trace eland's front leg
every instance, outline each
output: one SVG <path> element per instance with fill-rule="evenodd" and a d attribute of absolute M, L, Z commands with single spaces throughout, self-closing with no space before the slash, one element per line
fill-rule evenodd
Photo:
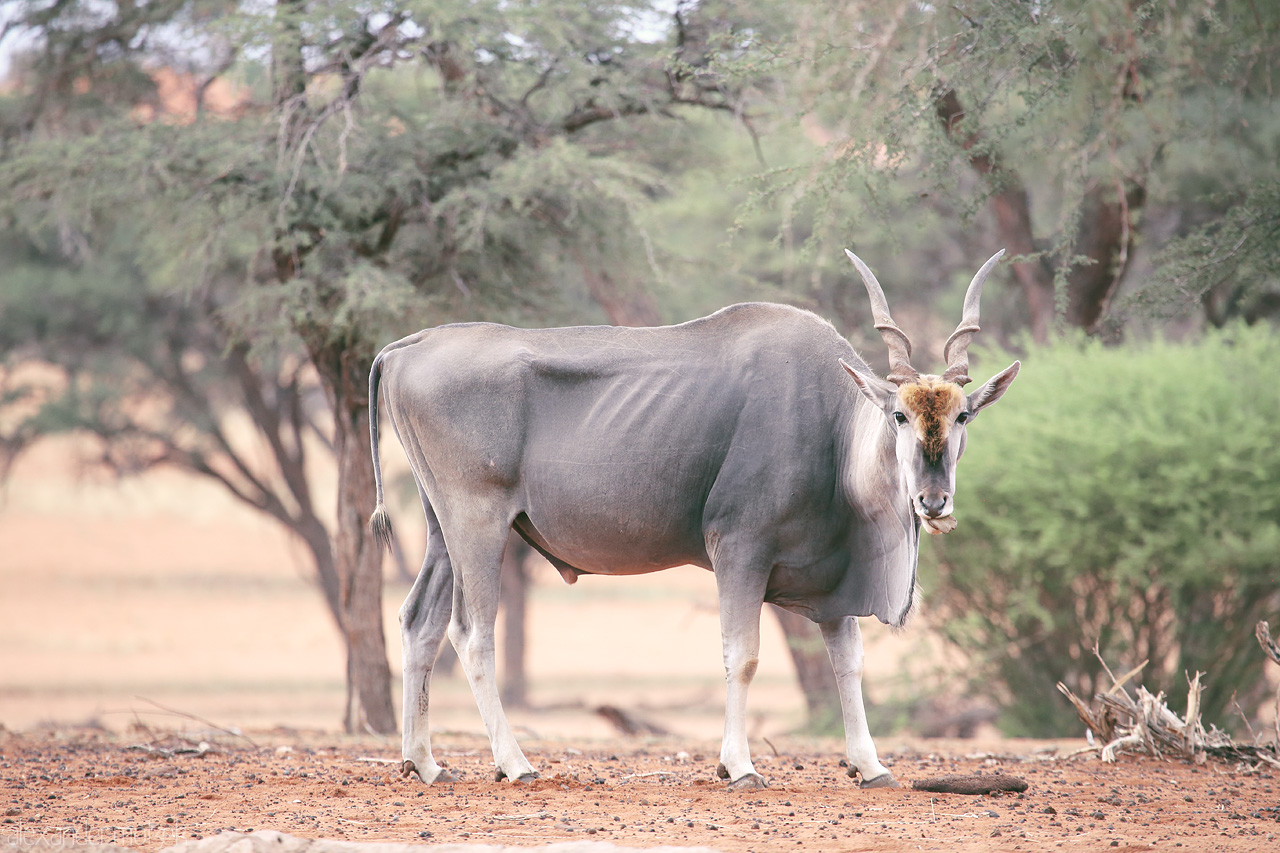
<path fill-rule="evenodd" d="M 741 790 L 764 788 L 767 782 L 755 770 L 750 757 L 746 728 L 746 705 L 748 689 L 758 667 L 760 636 L 760 613 L 763 602 L 763 591 L 754 590 L 753 585 L 734 583 L 717 572 L 723 655 L 726 681 L 726 700 L 724 734 L 717 773 L 722 778 L 730 780 L 730 789 Z"/>
<path fill-rule="evenodd" d="M 834 670 L 840 696 L 846 739 L 846 749 L 849 777 L 860 775 L 862 788 L 885 787 L 898 787 L 891 772 L 880 763 L 868 728 L 861 687 L 864 663 L 864 652 L 857 617 L 844 617 L 819 624 Z"/>

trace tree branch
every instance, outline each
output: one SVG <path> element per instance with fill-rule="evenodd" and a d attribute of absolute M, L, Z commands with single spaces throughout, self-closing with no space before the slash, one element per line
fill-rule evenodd
<path fill-rule="evenodd" d="M 263 385 L 266 380 L 253 370 L 247 359 L 248 345 L 238 344 L 231 347 L 226 358 L 239 385 L 246 407 L 270 447 L 287 486 L 304 513 L 312 514 L 310 488 L 302 462 L 302 442 L 298 441 L 292 454 L 284 445 L 282 433 L 283 425 L 279 408 L 268 404 L 262 392 Z M 288 392 L 277 382 L 274 387 L 278 396 Z"/>

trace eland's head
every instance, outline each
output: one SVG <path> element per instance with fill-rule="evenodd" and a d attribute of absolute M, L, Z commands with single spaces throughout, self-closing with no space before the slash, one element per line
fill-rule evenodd
<path fill-rule="evenodd" d="M 953 512 L 956 464 L 965 449 L 967 424 L 984 408 L 1000 398 L 1015 378 L 1021 365 L 1016 361 L 968 395 L 961 389 L 970 382 L 967 350 L 972 337 L 979 329 L 979 305 L 983 283 L 1004 253 L 1003 249 L 990 258 L 973 278 L 966 293 L 961 321 L 944 346 L 945 371 L 940 375 L 921 374 L 910 364 L 911 344 L 906 334 L 893 321 L 882 289 L 874 275 L 862 260 L 846 249 L 846 254 L 857 268 L 869 294 L 875 326 L 889 349 L 890 371 L 885 381 L 868 372 L 841 361 L 865 397 L 883 412 L 895 434 L 897 463 L 914 511 L 929 532 L 944 533 L 954 528 Z"/>

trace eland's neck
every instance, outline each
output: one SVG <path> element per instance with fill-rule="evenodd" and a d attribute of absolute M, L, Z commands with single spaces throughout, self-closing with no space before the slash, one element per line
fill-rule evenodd
<path fill-rule="evenodd" d="M 910 513 L 910 500 L 900 471 L 895 450 L 895 434 L 885 416 L 872 405 L 861 401 L 855 408 L 848 427 L 846 449 L 842 472 L 845 491 L 850 504 L 864 512 L 878 514 L 882 511 L 891 511 L 897 514 Z"/>

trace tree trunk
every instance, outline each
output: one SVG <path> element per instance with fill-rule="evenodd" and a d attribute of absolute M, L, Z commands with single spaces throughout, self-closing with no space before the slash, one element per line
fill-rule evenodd
<path fill-rule="evenodd" d="M 1112 186 L 1094 186 L 1083 199 L 1079 227 L 1074 246 L 1076 253 L 1088 257 L 1093 262 L 1075 267 L 1070 273 L 1066 317 L 1067 324 L 1087 330 L 1091 334 L 1099 332 L 1112 298 L 1123 276 L 1134 239 L 1131 217 L 1145 204 L 1146 188 L 1135 182 L 1122 183 L 1118 181 Z"/>
<path fill-rule="evenodd" d="M 842 720 L 840 699 L 832 665 L 819 629 L 808 619 L 781 608 L 770 605 L 783 630 L 802 691 L 805 697 L 808 716 L 807 729 L 816 732 L 823 732 L 831 729 Z"/>
<path fill-rule="evenodd" d="M 348 700 L 344 723 L 347 733 L 369 730 L 381 734 L 393 734 L 397 729 L 391 694 L 391 682 L 382 620 L 383 552 L 366 524 L 376 505 L 370 446 L 365 360 L 357 356 L 354 349 L 337 350 L 335 344 L 316 362 L 333 395 L 335 451 L 338 463 L 337 524 L 334 539 L 335 562 L 340 583 L 341 626 L 347 645 Z"/>
<path fill-rule="evenodd" d="M 1117 181 L 1113 186 L 1095 185 L 1088 190 L 1082 200 L 1078 228 L 1070 253 L 1087 257 L 1090 262 L 1073 266 L 1067 277 L 1067 300 L 1064 322 L 1094 334 L 1099 332 L 1109 304 L 1123 277 L 1134 238 L 1133 215 L 1145 203 L 1146 189 L 1135 181 Z M 982 140 L 976 129 L 963 134 L 960 126 L 966 114 L 954 90 L 948 90 L 935 97 L 935 110 L 947 133 L 968 153 L 971 167 L 997 189 L 989 201 L 1002 243 L 1014 256 L 1034 254 L 1037 250 L 1032 229 L 1029 197 L 1021 178 L 978 145 Z M 1012 263 L 1013 274 L 1021 286 L 1030 311 L 1032 338 L 1038 342 L 1046 341 L 1056 313 L 1054 273 L 1047 259 Z"/>
<path fill-rule="evenodd" d="M 991 198 L 989 202 L 997 223 L 997 230 L 1004 247 L 1014 256 L 1030 256 L 1037 252 L 1032 227 L 1028 193 L 1019 176 L 1001 165 L 993 156 L 975 148 L 982 138 L 975 130 L 963 135 L 960 126 L 966 114 L 954 90 L 949 89 L 935 97 L 935 111 L 948 135 L 970 154 L 969 161 L 972 168 L 999 189 Z M 1054 272 L 1043 259 L 1012 263 L 1012 271 L 1022 289 L 1029 308 L 1032 338 L 1042 343 L 1047 340 L 1055 312 Z"/>
<path fill-rule="evenodd" d="M 359 343 L 334 337 L 331 329 L 315 328 L 308 319 L 294 326 L 308 347 L 310 358 L 329 397 L 334 419 L 334 451 L 338 466 L 337 518 L 332 547 L 332 575 L 326 577 L 326 566 L 319 560 L 317 566 L 326 601 L 334 608 L 332 580 L 336 579 L 336 618 L 345 641 L 347 653 L 347 699 L 343 726 L 348 733 L 370 730 L 380 734 L 394 734 L 397 729 L 391 694 L 391 681 L 382 622 L 383 552 L 366 525 L 376 503 L 370 446 L 367 379 L 373 355 L 364 356 Z M 282 0 L 277 5 L 276 25 L 272 39 L 273 102 L 281 117 L 279 142 L 292 149 L 299 141 L 297 135 L 308 119 L 305 101 L 307 74 L 302 24 L 307 9 L 304 0 Z M 276 235 L 282 241 L 272 253 L 278 282 L 289 282 L 296 272 L 297 258 L 287 231 Z M 315 529 L 303 534 L 317 537 Z"/>

